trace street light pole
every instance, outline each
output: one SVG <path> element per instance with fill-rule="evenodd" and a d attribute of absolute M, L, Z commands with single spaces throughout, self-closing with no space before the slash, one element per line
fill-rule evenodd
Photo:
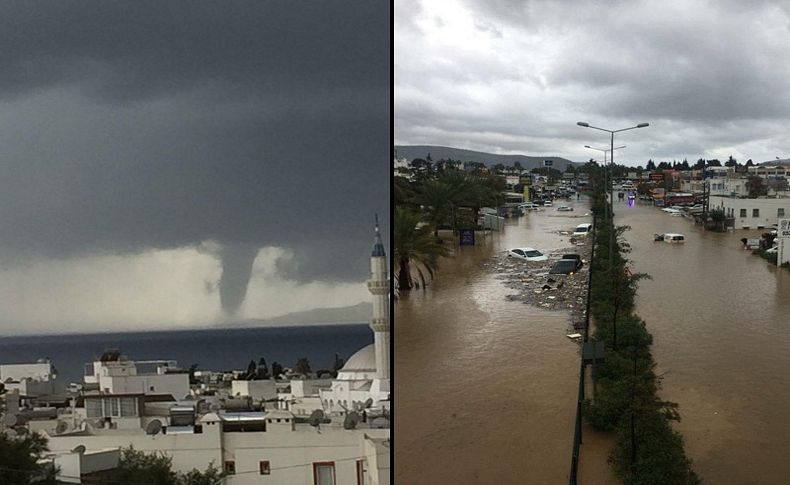
<path fill-rule="evenodd" d="M 608 256 L 609 274 L 614 284 L 617 285 L 617 278 L 612 273 L 614 238 L 613 209 L 612 190 L 605 181 L 605 187 L 609 194 L 609 218 L 609 247 Z M 615 130 L 610 130 L 590 125 L 586 122 L 577 122 L 577 125 L 610 133 L 610 149 L 611 153 L 610 160 L 610 182 L 612 177 L 614 149 L 614 134 L 623 131 L 639 128 L 648 127 L 649 123 L 640 123 L 636 126 Z M 613 348 L 617 350 L 616 329 L 616 312 L 612 320 L 613 331 Z M 604 167 L 605 175 L 606 177 L 606 167 Z"/>
<path fill-rule="evenodd" d="M 583 147 L 590 149 L 603 152 L 604 156 L 604 173 L 605 177 L 604 184 L 605 189 L 609 189 L 609 182 L 607 177 L 606 162 L 606 154 L 615 150 L 619 149 L 626 148 L 626 146 L 613 147 L 609 149 L 598 148 L 587 145 Z M 609 215 L 610 208 L 607 203 L 605 207 L 606 220 L 608 220 L 610 216 Z"/>

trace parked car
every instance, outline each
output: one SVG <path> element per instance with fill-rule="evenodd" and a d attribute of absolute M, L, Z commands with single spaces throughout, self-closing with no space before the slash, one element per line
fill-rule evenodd
<path fill-rule="evenodd" d="M 551 207 L 553 205 L 551 200 L 546 200 L 543 205 L 545 206 L 543 207 Z"/>
<path fill-rule="evenodd" d="M 508 256 L 517 258 L 529 261 L 544 261 L 549 258 L 541 252 L 533 248 L 527 247 L 522 247 L 520 248 L 513 248 L 508 251 Z"/>

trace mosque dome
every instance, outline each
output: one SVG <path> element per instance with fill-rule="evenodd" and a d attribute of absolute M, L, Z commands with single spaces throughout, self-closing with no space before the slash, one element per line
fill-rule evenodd
<path fill-rule="evenodd" d="M 361 372 L 376 372 L 376 362 L 375 345 L 371 344 L 365 347 L 364 347 L 351 356 L 339 372 L 343 373 L 352 372 L 356 373 Z"/>

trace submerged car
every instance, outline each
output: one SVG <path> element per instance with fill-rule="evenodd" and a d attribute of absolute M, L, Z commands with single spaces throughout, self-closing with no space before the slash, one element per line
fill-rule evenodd
<path fill-rule="evenodd" d="M 549 258 L 541 252 L 533 248 L 527 247 L 523 247 L 521 248 L 513 248 L 508 251 L 508 256 L 529 261 L 544 261 Z"/>
<path fill-rule="evenodd" d="M 589 234 L 592 230 L 592 224 L 590 223 L 584 223 L 577 225 L 577 226 L 572 234 L 574 236 L 585 236 Z"/>
<path fill-rule="evenodd" d="M 581 268 L 582 264 L 580 259 L 567 259 L 563 258 L 556 262 L 551 268 L 548 274 L 562 274 L 571 275 L 578 271 Z"/>
<path fill-rule="evenodd" d="M 573 208 L 568 206 L 563 205 L 556 207 L 556 211 L 573 211 Z"/>

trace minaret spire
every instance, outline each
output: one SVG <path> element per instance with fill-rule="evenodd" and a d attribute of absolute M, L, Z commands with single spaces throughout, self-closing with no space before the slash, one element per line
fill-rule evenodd
<path fill-rule="evenodd" d="M 373 311 L 369 326 L 374 333 L 374 338 L 376 358 L 376 376 L 373 387 L 377 392 L 389 393 L 390 361 L 389 344 L 390 338 L 388 297 L 389 293 L 389 282 L 387 274 L 387 264 L 384 246 L 382 242 L 377 214 L 376 213 L 374 246 L 371 256 L 371 274 L 367 282 L 368 288 L 373 297 Z"/>
<path fill-rule="evenodd" d="M 373 251 L 371 255 L 373 257 L 385 257 L 385 252 L 381 237 L 377 212 L 375 215 L 375 225 L 374 232 L 375 230 L 374 246 Z"/>

